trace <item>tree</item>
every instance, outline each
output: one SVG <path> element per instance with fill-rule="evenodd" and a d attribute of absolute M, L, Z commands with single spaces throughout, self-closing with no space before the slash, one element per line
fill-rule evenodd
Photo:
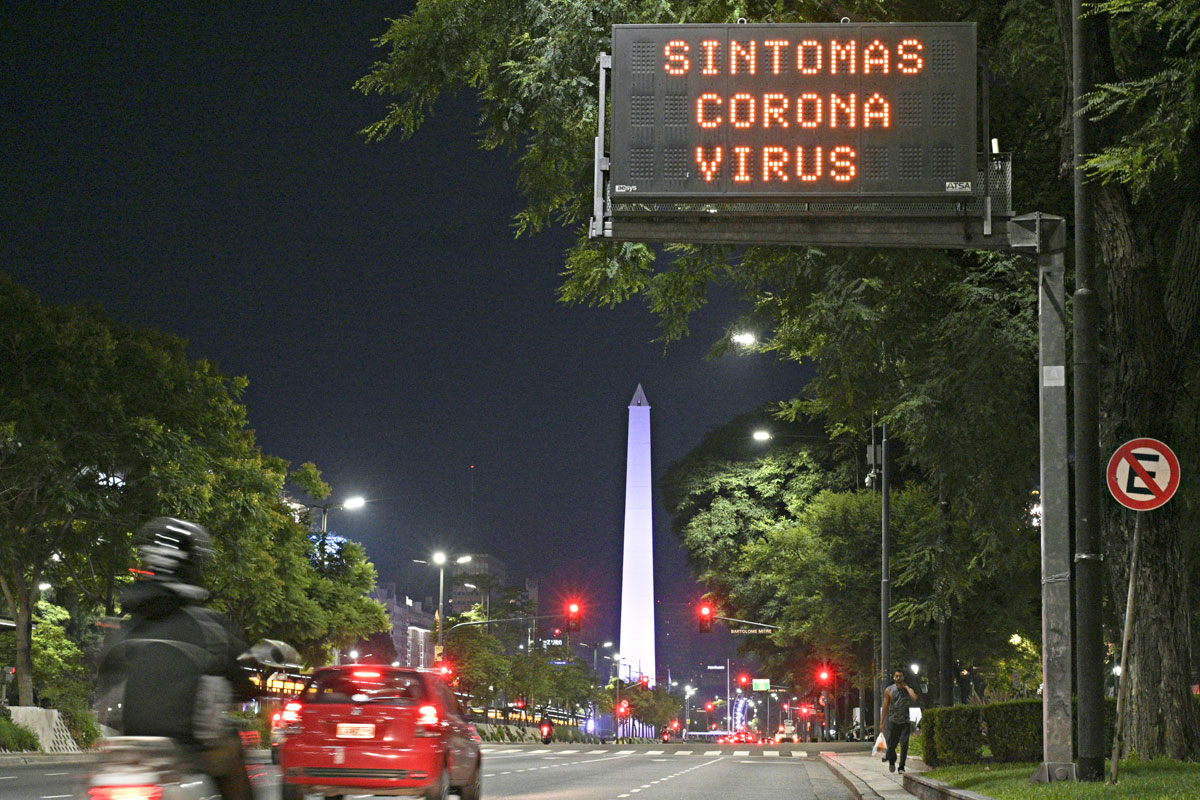
<path fill-rule="evenodd" d="M 505 658 L 501 643 L 480 626 L 457 628 L 447 633 L 445 658 L 454 668 L 458 690 L 466 693 L 480 703 L 490 704 L 495 700 L 509 673 L 509 661 Z"/>
<path fill-rule="evenodd" d="M 1013 511 L 1026 503 L 1034 477 L 1036 403 L 1033 327 L 1036 287 L 1018 258 L 980 254 L 820 252 L 799 248 L 668 247 L 669 264 L 656 266 L 656 251 L 643 245 L 581 240 L 566 259 L 565 302 L 614 305 L 639 295 L 662 321 L 665 340 L 687 335 L 689 317 L 715 285 L 743 294 L 748 318 L 774 330 L 765 348 L 816 364 L 818 378 L 788 410 L 818 412 L 836 429 L 862 430 L 873 412 L 886 419 L 949 518 L 943 536 L 967 531 L 992 554 L 1003 552 Z M 592 138 L 596 129 L 595 56 L 611 50 L 609 32 L 612 22 L 836 21 L 836 17 L 975 20 L 990 60 L 993 135 L 1013 146 L 1015 199 L 1020 206 L 1070 216 L 1070 13 L 1068 0 L 951 0 L 883 6 L 869 0 L 791 4 L 702 2 L 479 2 L 465 10 L 450 0 L 421 0 L 412 13 L 392 22 L 378 43 L 387 53 L 357 85 L 360 90 L 395 97 L 384 118 L 366 130 L 370 138 L 413 133 L 441 94 L 473 87 L 481 102 L 481 146 L 516 151 L 527 205 L 516 217 L 518 232 L 584 221 L 590 209 Z M 1200 305 L 1200 210 L 1196 76 L 1200 73 L 1200 13 L 1193 4 L 1140 0 L 1109 0 L 1096 5 L 1087 51 L 1097 62 L 1099 86 L 1090 106 L 1100 147 L 1089 165 L 1097 180 L 1096 227 L 1103 270 L 1102 450 L 1110 452 L 1124 439 L 1147 435 L 1190 442 Z M 1145 756 L 1195 757 L 1200 751 L 1200 727 L 1189 699 L 1188 614 L 1174 598 L 1189 596 L 1189 571 L 1181 544 L 1189 527 L 1181 503 L 1147 518 L 1139 583 L 1149 588 L 1139 614 L 1130 675 L 1140 702 L 1132 707 L 1130 748 Z M 1114 599 L 1123 595 L 1132 527 L 1130 516 L 1109 508 L 1104 537 Z"/>
<path fill-rule="evenodd" d="M 330 643 L 350 641 L 387 626 L 380 604 L 362 596 L 374 586 L 374 570 L 357 544 L 343 543 L 328 573 L 317 574 L 306 529 L 282 495 L 288 464 L 259 451 L 239 397 L 248 381 L 221 375 L 209 362 L 189 360 L 183 340 L 155 331 L 117 325 L 95 309 L 46 306 L 0 273 L 0 390 L 0 592 L 15 618 L 19 703 L 31 704 L 35 671 L 30 649 L 34 593 L 48 570 L 67 576 L 70 589 L 111 616 L 116 611 L 117 593 L 127 581 L 133 531 L 148 518 L 167 514 L 196 520 L 212 531 L 217 555 L 205 572 L 214 600 L 249 637 L 299 638 L 317 664 Z M 289 477 L 306 480 L 316 469 L 307 464 Z"/>

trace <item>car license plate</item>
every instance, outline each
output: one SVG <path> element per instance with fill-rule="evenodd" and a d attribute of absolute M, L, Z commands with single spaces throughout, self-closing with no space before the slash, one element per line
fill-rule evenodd
<path fill-rule="evenodd" d="M 338 723 L 336 729 L 336 738 L 343 738 L 367 739 L 375 737 L 375 726 L 372 724 L 354 724 Z"/>

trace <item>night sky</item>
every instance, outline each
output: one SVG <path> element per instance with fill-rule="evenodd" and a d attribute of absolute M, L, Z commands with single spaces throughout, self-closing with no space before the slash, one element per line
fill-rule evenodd
<path fill-rule="evenodd" d="M 721 298 L 696 317 L 692 338 L 663 349 L 654 318 L 637 302 L 615 310 L 563 307 L 554 300 L 572 230 L 514 239 L 511 215 L 521 207 L 508 155 L 477 150 L 474 100 L 450 97 L 414 140 L 369 144 L 356 132 L 381 115 L 385 100 L 353 93 L 351 85 L 379 55 L 369 42 L 408 7 L 402 2 L 117 3 L 109 1 L 0 4 L 0 124 L 4 179 L 0 183 L 0 268 L 50 303 L 96 303 L 121 322 L 164 329 L 188 339 L 191 354 L 251 381 L 245 399 L 262 450 L 295 463 L 314 461 L 334 488 L 334 501 L 359 493 L 373 501 L 363 510 L 330 512 L 330 529 L 364 543 L 381 577 L 418 598 L 436 593 L 436 575 L 410 562 L 435 550 L 491 552 L 508 562 L 510 578 L 540 577 L 544 611 L 570 593 L 585 598 L 588 628 L 600 639 L 617 636 L 627 405 L 640 382 L 652 406 L 656 480 L 716 425 L 797 391 L 802 370 L 760 354 L 703 360 L 738 308 Z M 663 602 L 690 601 L 699 595 L 656 496 L 657 584 Z"/>

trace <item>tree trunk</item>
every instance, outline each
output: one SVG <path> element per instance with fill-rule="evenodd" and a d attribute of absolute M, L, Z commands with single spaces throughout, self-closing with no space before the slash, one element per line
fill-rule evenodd
<path fill-rule="evenodd" d="M 954 704 L 953 693 L 956 676 L 956 666 L 953 658 L 952 645 L 952 634 L 951 619 L 948 617 L 939 623 L 937 648 L 938 652 L 938 671 L 939 705 L 944 706 L 950 706 Z"/>
<path fill-rule="evenodd" d="M 16 650 L 16 674 L 18 690 L 18 706 L 34 706 L 33 695 L 31 638 L 32 626 L 32 588 L 23 581 L 12 587 L 15 596 Z"/>
<path fill-rule="evenodd" d="M 1112 361 L 1102 409 L 1101 431 L 1102 453 L 1109 454 L 1126 440 L 1144 435 L 1169 442 L 1181 384 L 1183 358 L 1197 314 L 1197 214 L 1194 200 L 1179 219 L 1174 251 L 1161 247 L 1138 249 L 1132 210 L 1122 189 L 1106 185 L 1097 194 L 1097 238 L 1107 270 L 1110 305 L 1106 319 Z M 1182 526 L 1177 502 L 1143 513 L 1136 600 L 1128 667 L 1130 688 L 1125 747 L 1143 757 L 1195 758 L 1200 752 L 1200 730 L 1189 691 L 1188 574 L 1179 542 Z M 1113 504 L 1108 505 L 1105 538 L 1109 573 L 1117 609 L 1124 611 L 1134 513 Z"/>

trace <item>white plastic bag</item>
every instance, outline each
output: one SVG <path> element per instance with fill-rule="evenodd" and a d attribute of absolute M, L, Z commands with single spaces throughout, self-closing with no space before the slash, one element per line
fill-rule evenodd
<path fill-rule="evenodd" d="M 876 739 L 871 752 L 872 756 L 883 756 L 886 752 L 886 740 L 884 734 L 880 733 Z"/>

